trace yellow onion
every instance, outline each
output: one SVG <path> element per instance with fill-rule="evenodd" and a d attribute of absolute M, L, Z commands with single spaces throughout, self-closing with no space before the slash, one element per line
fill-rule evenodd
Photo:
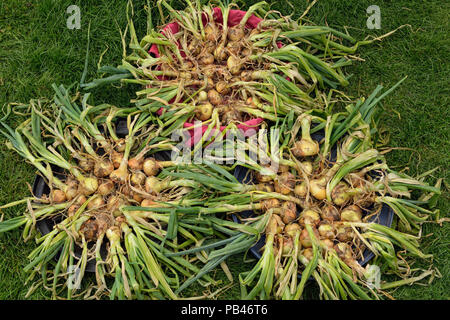
<path fill-rule="evenodd" d="M 270 209 L 275 208 L 279 208 L 280 204 L 279 200 L 275 198 L 270 198 L 272 199 L 266 199 L 261 201 L 261 208 L 263 212 L 264 212 Z"/>
<path fill-rule="evenodd" d="M 299 224 L 295 223 L 291 223 L 291 224 L 286 225 L 284 229 L 284 233 L 291 237 L 294 237 L 297 232 L 300 233 L 301 233 L 302 230 Z"/>
<path fill-rule="evenodd" d="M 319 146 L 318 142 L 313 140 L 310 135 L 311 116 L 304 116 L 301 120 L 302 136 L 301 140 L 294 143 L 294 147 L 292 149 L 292 153 L 297 157 L 302 157 L 313 156 L 319 153 Z"/>
<path fill-rule="evenodd" d="M 282 173 L 289 172 L 290 168 L 288 165 L 281 165 L 283 164 L 279 165 L 278 172 Z M 250 97 L 249 99 L 251 99 Z"/>
<path fill-rule="evenodd" d="M 302 225 L 309 224 L 315 226 L 313 225 L 317 225 L 320 221 L 320 217 L 319 213 L 314 210 L 310 209 L 305 209 L 301 212 L 299 222 Z"/>
<path fill-rule="evenodd" d="M 307 185 L 305 181 L 304 181 L 299 184 L 296 185 L 294 189 L 294 194 L 302 198 L 306 197 L 307 193 Z"/>
<path fill-rule="evenodd" d="M 154 176 L 159 173 L 160 167 L 156 159 L 152 157 L 150 157 L 145 159 L 143 165 L 143 169 L 144 173 L 148 176 Z"/>
<path fill-rule="evenodd" d="M 318 231 L 322 239 L 323 238 L 330 239 L 334 239 L 335 237 L 335 233 L 333 225 L 328 223 L 323 223 L 318 227 Z"/>
<path fill-rule="evenodd" d="M 339 257 L 344 260 L 353 260 L 353 252 L 351 248 L 347 243 L 339 242 L 334 247 Z"/>
<path fill-rule="evenodd" d="M 107 180 L 107 181 L 101 184 L 100 185 L 98 188 L 98 193 L 103 196 L 105 196 L 111 193 L 114 189 L 114 184 L 111 180 Z"/>
<path fill-rule="evenodd" d="M 66 198 L 70 201 L 71 200 L 75 198 L 78 194 L 78 184 L 76 181 L 72 180 L 69 180 L 71 181 L 67 183 L 68 187 L 65 193 Z"/>
<path fill-rule="evenodd" d="M 274 234 L 272 235 L 281 234 L 283 231 L 284 225 L 281 219 L 278 215 L 274 214 L 270 217 L 268 224 L 266 228 L 266 233 L 269 234 Z"/>
<path fill-rule="evenodd" d="M 235 55 L 236 57 L 239 53 L 241 48 L 241 44 L 238 42 L 231 41 L 229 42 L 228 42 L 226 47 L 228 51 L 231 55 Z"/>
<path fill-rule="evenodd" d="M 211 104 L 216 105 L 216 106 L 221 104 L 222 102 L 222 98 L 218 92 L 214 89 L 212 89 L 208 91 L 208 99 Z"/>
<path fill-rule="evenodd" d="M 82 159 L 78 161 L 78 165 L 83 171 L 87 172 L 91 172 L 93 169 L 95 164 L 93 160 L 89 159 Z"/>
<path fill-rule="evenodd" d="M 96 178 L 92 177 L 86 177 L 80 182 L 79 187 L 79 192 L 86 196 L 88 196 L 94 193 L 98 188 L 98 181 Z"/>
<path fill-rule="evenodd" d="M 127 204 L 127 201 L 120 196 L 111 196 L 108 200 L 106 207 L 109 213 L 113 214 L 115 217 L 123 215 L 122 214 L 120 210 L 119 211 L 120 206 Z"/>
<path fill-rule="evenodd" d="M 335 249 L 334 248 L 334 242 L 332 240 L 328 239 L 321 239 L 320 242 L 321 247 L 327 250 Z"/>
<path fill-rule="evenodd" d="M 245 35 L 244 30 L 239 24 L 235 26 L 228 29 L 228 38 L 230 41 L 234 41 L 236 42 L 242 40 L 244 37 Z"/>
<path fill-rule="evenodd" d="M 198 96 L 198 100 L 201 101 L 206 101 L 208 98 L 206 91 L 203 91 L 203 90 L 199 92 Z"/>
<path fill-rule="evenodd" d="M 64 192 L 64 191 L 57 189 L 53 189 L 51 193 L 51 201 L 55 203 L 61 203 L 66 201 L 67 199 L 66 195 Z"/>
<path fill-rule="evenodd" d="M 227 53 L 222 44 L 220 44 L 214 51 L 214 56 L 216 60 L 220 62 L 221 61 L 225 60 L 227 56 Z"/>
<path fill-rule="evenodd" d="M 320 177 L 322 178 L 310 180 L 310 192 L 312 196 L 318 200 L 324 200 L 326 197 L 326 189 L 327 181 L 326 177 Z"/>
<path fill-rule="evenodd" d="M 199 59 L 199 63 L 202 65 L 210 65 L 214 63 L 214 56 L 210 53 L 206 53 Z"/>
<path fill-rule="evenodd" d="M 250 71 L 245 70 L 240 73 L 240 79 L 243 81 L 248 81 L 252 80 L 252 72 Z"/>
<path fill-rule="evenodd" d="M 227 82 L 221 80 L 217 82 L 215 88 L 218 93 L 221 94 L 225 95 L 226 94 L 229 92 L 229 88 Z"/>
<path fill-rule="evenodd" d="M 312 260 L 314 255 L 313 253 L 313 249 L 310 247 L 309 247 L 299 252 L 299 256 L 301 256 L 305 257 L 308 261 Z"/>
<path fill-rule="evenodd" d="M 120 138 L 117 142 L 116 147 L 115 145 L 115 150 L 119 153 L 123 153 L 125 151 L 126 143 L 125 139 L 124 138 Z"/>
<path fill-rule="evenodd" d="M 343 209 L 341 213 L 341 220 L 344 221 L 357 222 L 361 222 L 362 215 L 362 211 L 361 210 L 358 206 L 354 205 L 352 205 Z"/>
<path fill-rule="evenodd" d="M 355 234 L 352 228 L 350 227 L 346 227 L 341 225 L 337 225 L 339 226 L 336 226 L 336 238 L 341 242 L 349 242 L 353 240 L 355 236 Z"/>
<path fill-rule="evenodd" d="M 140 205 L 143 207 L 151 207 L 157 205 L 157 203 L 150 199 L 146 199 L 142 200 L 142 201 Z"/>
<path fill-rule="evenodd" d="M 351 198 L 351 197 L 348 193 L 348 187 L 346 183 L 341 181 L 333 189 L 331 195 L 331 197 L 333 201 L 336 205 L 341 206 L 345 205 Z"/>
<path fill-rule="evenodd" d="M 108 160 L 100 160 L 96 162 L 94 168 L 94 175 L 100 178 L 106 177 L 109 176 L 114 169 L 114 166 L 112 162 Z"/>
<path fill-rule="evenodd" d="M 262 183 L 266 183 L 272 181 L 272 176 L 264 174 L 261 172 L 257 171 L 256 173 L 255 171 L 255 177 L 258 182 Z"/>
<path fill-rule="evenodd" d="M 339 221 L 340 219 L 340 217 L 338 209 L 331 205 L 327 205 L 321 209 L 320 215 L 323 220 L 330 221 L 330 222 Z"/>
<path fill-rule="evenodd" d="M 144 158 L 140 156 L 139 157 L 135 157 L 128 160 L 128 167 L 133 170 L 142 170 L 143 162 L 144 162 Z"/>
<path fill-rule="evenodd" d="M 307 175 L 311 175 L 313 171 L 313 167 L 311 162 L 309 161 L 303 161 L 302 163 L 301 161 L 302 168 L 305 172 Z"/>
<path fill-rule="evenodd" d="M 307 229 L 303 229 L 300 235 L 300 242 L 303 248 L 308 248 L 312 247 L 312 242 L 308 232 Z M 318 229 L 312 228 L 314 234 L 317 239 L 319 239 L 319 235 L 320 236 L 317 230 Z"/>
<path fill-rule="evenodd" d="M 132 196 L 133 200 L 139 203 L 144 200 L 143 195 L 142 197 L 139 193 L 135 192 L 132 192 Z"/>
<path fill-rule="evenodd" d="M 120 152 L 113 151 L 111 155 L 111 161 L 113 165 L 114 168 L 117 169 L 119 168 L 123 158 L 123 153 L 118 153 Z"/>
<path fill-rule="evenodd" d="M 241 62 L 237 57 L 230 55 L 227 60 L 227 67 L 229 70 L 231 74 L 236 75 L 240 73 L 241 73 L 241 66 L 242 68 Z"/>
<path fill-rule="evenodd" d="M 91 218 L 90 219 L 86 221 L 81 225 L 80 229 L 80 233 L 83 234 L 84 238 L 88 241 L 91 241 L 96 239 L 98 231 L 98 225 L 95 220 L 96 219 Z"/>
<path fill-rule="evenodd" d="M 288 171 L 277 176 L 277 177 L 274 181 L 274 187 L 276 192 L 278 193 L 285 194 L 285 195 L 290 193 L 294 188 L 295 184 L 295 176 L 291 173 Z"/>
<path fill-rule="evenodd" d="M 89 210 L 98 208 L 104 205 L 105 203 L 102 197 L 99 196 L 94 198 L 88 203 L 87 207 Z"/>
<path fill-rule="evenodd" d="M 144 184 L 146 177 L 146 175 L 142 172 L 138 171 L 131 174 L 130 181 L 133 186 L 140 186 Z"/>
<path fill-rule="evenodd" d="M 151 177 L 147 177 L 145 181 L 145 189 L 147 193 L 154 193 L 156 194 L 160 192 L 163 188 L 160 180 L 157 178 L 153 176 L 149 176 Z"/>
<path fill-rule="evenodd" d="M 283 239 L 282 256 L 286 256 L 290 254 L 292 251 L 294 246 L 293 245 L 293 239 L 290 237 Z"/>
<path fill-rule="evenodd" d="M 274 190 L 273 186 L 267 183 L 261 183 L 256 185 L 256 190 L 260 191 L 269 192 L 273 192 Z"/>
<path fill-rule="evenodd" d="M 196 111 L 196 115 L 199 120 L 204 121 L 208 120 L 211 118 L 213 111 L 213 105 L 210 103 L 206 103 L 198 106 L 197 105 Z"/>
<path fill-rule="evenodd" d="M 80 206 L 84 204 L 87 200 L 87 198 L 83 195 L 79 195 L 75 202 L 75 204 L 79 205 Z"/>
<path fill-rule="evenodd" d="M 117 183 L 123 184 L 126 183 L 128 175 L 127 165 L 123 166 L 121 165 L 118 169 L 114 170 L 109 176 L 111 180 Z"/>
<path fill-rule="evenodd" d="M 68 217 L 72 217 L 80 207 L 80 206 L 76 204 L 72 204 L 68 209 L 67 214 L 68 212 Z"/>
<path fill-rule="evenodd" d="M 215 23 L 211 22 L 209 22 L 204 28 L 205 35 L 207 40 L 212 41 L 217 41 L 217 40 L 219 37 L 219 31 Z"/>
<path fill-rule="evenodd" d="M 252 55 L 253 52 L 251 48 L 243 48 L 241 52 L 242 56 L 244 56 L 244 57 Z"/>

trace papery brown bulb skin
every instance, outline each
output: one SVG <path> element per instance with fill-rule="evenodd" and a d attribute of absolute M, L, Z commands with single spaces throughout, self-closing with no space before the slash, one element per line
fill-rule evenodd
<path fill-rule="evenodd" d="M 314 210 L 310 209 L 305 209 L 301 212 L 299 221 L 300 225 L 304 225 L 308 224 L 314 226 L 318 225 L 320 221 L 320 216 L 318 212 Z"/>
<path fill-rule="evenodd" d="M 211 104 L 216 106 L 221 104 L 222 102 L 222 98 L 218 92 L 214 89 L 212 89 L 208 91 L 208 99 Z"/>
<path fill-rule="evenodd" d="M 303 229 L 300 235 L 300 241 L 303 248 L 308 248 L 312 247 L 312 242 L 308 232 L 306 228 L 304 229 Z M 314 234 L 317 240 L 321 237 L 320 236 L 316 228 L 312 228 Z"/>
<path fill-rule="evenodd" d="M 104 182 L 98 187 L 98 192 L 100 195 L 105 196 L 111 193 L 114 189 L 114 183 L 110 180 L 108 180 Z"/>
<path fill-rule="evenodd" d="M 67 199 L 66 195 L 63 190 L 55 189 L 51 191 L 51 198 L 52 202 L 57 203 L 62 203 L 66 201 Z"/>
<path fill-rule="evenodd" d="M 356 205 L 352 205 L 343 209 L 341 213 L 341 220 L 343 221 L 356 222 L 361 222 L 362 217 L 362 213 L 361 209 L 357 206 Z"/>
<path fill-rule="evenodd" d="M 320 215 L 323 220 L 331 222 L 338 221 L 340 220 L 340 215 L 338 209 L 332 205 L 329 204 L 327 205 L 321 209 Z"/>
<path fill-rule="evenodd" d="M 132 170 L 142 170 L 143 163 L 144 159 L 142 158 L 132 158 L 128 160 L 128 167 Z"/>
<path fill-rule="evenodd" d="M 278 208 L 280 207 L 280 203 L 278 199 L 274 198 L 270 199 L 266 199 L 261 201 L 261 208 L 264 213 L 270 209 L 274 208 Z"/>
<path fill-rule="evenodd" d="M 238 41 L 243 39 L 245 35 L 244 31 L 238 24 L 237 26 L 233 27 L 228 30 L 228 39 L 231 41 Z"/>
<path fill-rule="evenodd" d="M 108 160 L 100 160 L 95 163 L 94 170 L 94 175 L 99 178 L 101 178 L 109 176 L 114 169 L 114 166 L 112 162 Z"/>
<path fill-rule="evenodd" d="M 293 191 L 295 186 L 295 176 L 291 173 L 289 171 L 285 172 L 284 172 L 277 176 L 277 177 L 274 181 L 274 183 L 275 191 L 282 194 L 286 195 Z"/>

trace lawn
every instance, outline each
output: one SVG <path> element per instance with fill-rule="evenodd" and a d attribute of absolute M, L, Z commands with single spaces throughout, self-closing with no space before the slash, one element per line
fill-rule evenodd
<path fill-rule="evenodd" d="M 353 96 L 366 96 L 379 84 L 390 87 L 407 74 L 407 79 L 396 91 L 384 100 L 384 112 L 381 123 L 390 135 L 390 146 L 396 148 L 387 155 L 390 166 L 407 167 L 408 174 L 415 175 L 437 167 L 434 177 L 444 177 L 448 183 L 450 160 L 450 121 L 449 92 L 450 67 L 448 63 L 450 51 L 448 17 L 450 13 L 450 1 L 379 1 L 354 0 L 348 1 L 329 0 L 317 2 L 306 17 L 318 24 L 326 24 L 341 30 L 346 26 L 350 34 L 361 40 L 368 35 L 381 35 L 404 25 L 408 25 L 382 41 L 359 49 L 361 61 L 346 69 L 353 75 L 346 93 Z M 88 29 L 90 23 L 90 52 L 88 79 L 95 78 L 98 60 L 104 52 L 101 65 L 118 65 L 123 54 L 119 31 L 126 27 L 125 0 L 100 1 L 86 0 L 3 0 L 0 4 L 0 107 L 12 101 L 25 102 L 31 98 L 52 96 L 52 82 L 68 85 L 80 81 L 84 66 Z M 432 223 L 424 226 L 423 251 L 434 255 L 434 262 L 443 277 L 426 286 L 415 285 L 398 289 L 392 295 L 397 299 L 449 299 L 450 285 L 450 230 L 447 222 L 441 227 Z M 0 299 L 23 299 L 27 293 L 26 276 L 22 270 L 34 245 L 33 240 L 23 244 L 20 230 L 0 235 Z M 7 149 L 2 141 L 0 148 L 0 205 L 29 195 L 28 183 L 32 183 L 36 172 L 16 154 Z M 95 100 L 125 106 L 136 88 L 129 86 L 121 88 L 101 88 L 94 91 Z M 251 267 L 242 263 L 243 256 L 236 256 L 227 263 L 234 276 L 234 286 L 218 297 L 225 299 L 239 299 L 239 288 L 236 282 L 238 273 Z M 291 0 L 292 7 L 285 1 L 272 1 L 273 9 L 299 17 L 310 2 L 303 0 Z M 381 30 L 368 30 L 366 8 L 373 4 L 379 5 L 381 12 Z M 145 1 L 134 0 L 135 20 L 138 35 L 143 35 L 146 27 Z M 81 29 L 68 30 L 66 7 L 77 4 L 81 10 Z M 438 204 L 442 216 L 449 216 L 449 193 L 444 185 L 445 191 Z M 29 298 L 41 299 L 50 297 L 46 290 L 37 290 Z M 317 289 L 311 284 L 307 289 L 307 298 L 317 299 Z M 16 210 L 4 210 L 5 218 L 21 214 Z M 201 295 L 204 288 L 192 287 L 189 294 Z M 243 7 L 257 2 L 245 0 Z M 227 281 L 222 271 L 218 271 L 218 276 Z"/>

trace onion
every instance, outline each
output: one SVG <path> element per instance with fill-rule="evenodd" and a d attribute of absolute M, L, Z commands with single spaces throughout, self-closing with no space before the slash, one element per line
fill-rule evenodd
<path fill-rule="evenodd" d="M 135 157 L 128 160 L 128 167 L 133 170 L 142 170 L 143 162 L 144 161 L 143 157 L 139 156 L 140 157 Z"/>
<path fill-rule="evenodd" d="M 243 48 L 241 52 L 242 56 L 244 56 L 244 57 L 252 55 L 253 51 L 251 48 Z"/>
<path fill-rule="evenodd" d="M 113 151 L 111 155 L 111 161 L 115 169 L 117 169 L 119 168 L 123 158 L 123 153 L 118 153 L 120 152 Z"/>
<path fill-rule="evenodd" d="M 150 157 L 145 159 L 143 165 L 143 169 L 144 173 L 148 176 L 154 176 L 159 173 L 160 167 L 156 159 L 152 157 Z"/>
<path fill-rule="evenodd" d="M 299 255 L 305 257 L 308 261 L 312 260 L 314 256 L 313 251 L 313 249 L 309 247 L 305 249 L 300 252 L 299 251 Z"/>
<path fill-rule="evenodd" d="M 113 170 L 114 170 L 114 166 L 112 162 L 108 160 L 100 160 L 95 163 L 94 170 L 94 175 L 100 178 L 102 178 L 110 175 Z"/>
<path fill-rule="evenodd" d="M 330 239 L 334 239 L 335 237 L 335 231 L 333 225 L 332 225 L 328 223 L 323 223 L 318 227 L 318 231 L 322 239 L 323 238 Z"/>
<path fill-rule="evenodd" d="M 130 180 L 131 184 L 134 186 L 140 186 L 144 184 L 146 177 L 146 175 L 142 172 L 139 171 L 137 172 L 132 173 Z"/>
<path fill-rule="evenodd" d="M 324 200 L 326 197 L 326 187 L 327 181 L 326 177 L 323 177 L 318 179 L 310 180 L 310 192 L 315 199 L 319 200 Z"/>
<path fill-rule="evenodd" d="M 349 242 L 353 240 L 355 236 L 355 234 L 352 228 L 343 226 L 342 227 L 341 225 L 336 227 L 336 238 L 341 242 Z"/>
<path fill-rule="evenodd" d="M 339 206 L 343 206 L 344 205 L 350 200 L 351 196 L 347 193 L 348 189 L 348 188 L 347 184 L 341 181 L 336 186 L 332 191 L 331 196 L 332 199 L 335 204 Z"/>
<path fill-rule="evenodd" d="M 297 218 L 296 211 L 291 210 L 287 209 L 283 209 L 282 214 L 282 219 L 285 224 L 288 224 L 292 222 Z"/>
<path fill-rule="evenodd" d="M 241 73 L 241 61 L 237 58 L 236 57 L 231 55 L 231 56 L 228 57 L 227 62 L 227 67 L 229 70 L 231 74 L 236 75 L 240 73 Z"/>
<path fill-rule="evenodd" d="M 81 169 L 86 172 L 91 172 L 93 169 L 95 164 L 93 160 L 89 159 L 83 159 L 79 160 L 78 164 Z"/>
<path fill-rule="evenodd" d="M 259 171 L 255 172 L 255 177 L 258 182 L 262 183 L 266 183 L 272 181 L 272 176 L 265 174 Z"/>
<path fill-rule="evenodd" d="M 309 161 L 303 161 L 305 162 L 301 162 L 302 168 L 305 172 L 307 175 L 311 175 L 313 171 L 313 167 L 311 162 Z"/>
<path fill-rule="evenodd" d="M 301 120 L 302 136 L 301 140 L 294 143 L 294 147 L 292 149 L 292 153 L 297 157 L 303 157 L 312 156 L 318 154 L 319 150 L 319 146 L 318 142 L 313 140 L 310 136 L 310 132 L 311 118 L 310 116 L 304 116 Z"/>
<path fill-rule="evenodd" d="M 199 59 L 199 63 L 202 65 L 210 65 L 214 63 L 214 56 L 210 53 L 206 53 Z"/>
<path fill-rule="evenodd" d="M 312 242 L 308 232 L 307 229 L 303 229 L 300 235 L 300 242 L 303 248 L 308 248 L 312 247 Z M 317 230 L 318 229 L 313 228 L 313 232 L 317 239 L 319 239 L 319 235 L 320 236 Z"/>
<path fill-rule="evenodd" d="M 80 206 L 76 204 L 72 204 L 68 209 L 68 216 L 71 217 L 73 216 L 80 207 Z"/>
<path fill-rule="evenodd" d="M 290 167 L 286 165 L 279 165 L 278 172 L 282 173 L 289 172 Z M 250 97 L 249 99 L 251 99 Z"/>
<path fill-rule="evenodd" d="M 110 175 L 110 179 L 115 182 L 118 183 L 122 184 L 126 183 L 128 175 L 128 173 L 126 165 L 125 166 L 121 166 L 117 169 L 113 171 Z M 132 160 L 131 158 L 130 160 Z"/>
<path fill-rule="evenodd" d="M 278 199 L 274 198 L 270 198 L 272 199 L 266 199 L 261 201 L 261 208 L 263 211 L 264 212 L 270 209 L 274 208 L 278 208 L 280 207 L 280 203 Z"/>
<path fill-rule="evenodd" d="M 96 191 L 97 191 L 98 185 L 98 181 L 96 178 L 92 177 L 87 177 L 82 180 L 79 186 L 79 192 L 86 196 L 88 196 L 92 194 Z"/>
<path fill-rule="evenodd" d="M 344 221 L 357 222 L 361 222 L 362 215 L 362 211 L 361 210 L 358 206 L 354 205 L 352 205 L 343 209 L 343 210 L 341 213 L 341 220 Z"/>
<path fill-rule="evenodd" d="M 132 196 L 133 200 L 139 203 L 144 200 L 143 195 L 142 197 L 139 193 L 135 192 L 132 192 Z"/>
<path fill-rule="evenodd" d="M 78 186 L 76 182 L 75 183 L 74 185 L 68 185 L 68 187 L 65 193 L 65 195 L 68 201 L 69 201 L 75 198 L 78 194 Z"/>
<path fill-rule="evenodd" d="M 261 183 L 256 185 L 256 190 L 260 191 L 269 192 L 273 192 L 274 190 L 273 186 L 267 183 Z"/>
<path fill-rule="evenodd" d="M 115 150 L 119 153 L 123 153 L 125 151 L 126 143 L 125 139 L 124 138 L 120 138 L 117 143 L 115 147 Z"/>
<path fill-rule="evenodd" d="M 220 44 L 214 51 L 214 56 L 217 61 L 222 61 L 226 59 L 227 55 L 227 53 L 222 44 Z"/>
<path fill-rule="evenodd" d="M 293 243 L 293 239 L 290 237 L 288 238 L 283 239 L 282 255 L 284 256 L 288 256 L 292 251 L 294 246 Z"/>
<path fill-rule="evenodd" d="M 212 89 L 208 91 L 208 99 L 210 103 L 217 106 L 218 105 L 222 104 L 222 98 L 218 92 L 214 89 Z"/>
<path fill-rule="evenodd" d="M 204 28 L 205 35 L 207 40 L 212 41 L 217 41 L 219 32 L 217 26 L 216 27 L 215 23 L 209 22 Z"/>
<path fill-rule="evenodd" d="M 95 220 L 96 219 L 91 218 L 90 219 L 85 222 L 84 222 L 80 228 L 80 233 L 83 234 L 84 238 L 88 241 L 94 240 L 97 236 L 98 229 L 98 225 Z"/>
<path fill-rule="evenodd" d="M 249 97 L 246 101 L 247 105 L 248 105 L 253 108 L 255 108 L 261 105 L 261 104 L 258 98 L 256 97 Z M 240 74 L 243 75 L 241 74 L 249 71 L 244 71 Z"/>
<path fill-rule="evenodd" d="M 241 44 L 239 42 L 231 41 L 229 41 L 226 47 L 228 51 L 231 55 L 237 56 L 239 53 L 241 48 Z"/>
<path fill-rule="evenodd" d="M 224 95 L 228 93 L 229 92 L 228 83 L 222 80 L 217 82 L 215 87 L 217 92 Z"/>
<path fill-rule="evenodd" d="M 121 211 L 119 210 L 120 206 L 121 206 L 127 203 L 121 196 L 112 196 L 108 199 L 107 206 L 107 210 L 116 217 L 122 215 Z"/>
<path fill-rule="evenodd" d="M 243 29 L 240 26 L 240 24 L 228 29 L 228 39 L 231 41 L 238 41 L 244 38 L 245 34 Z"/>
<path fill-rule="evenodd" d="M 84 204 L 87 200 L 87 198 L 83 195 L 79 195 L 75 202 L 75 204 L 78 204 L 80 206 Z"/>
<path fill-rule="evenodd" d="M 337 243 L 334 247 L 339 257 L 343 260 L 353 260 L 353 252 L 351 248 L 348 244 L 341 242 L 339 243 Z"/>
<path fill-rule="evenodd" d="M 208 97 L 206 92 L 202 90 L 202 91 L 199 92 L 198 96 L 198 100 L 201 101 L 205 101 L 209 98 Z"/>
<path fill-rule="evenodd" d="M 270 217 L 268 224 L 266 228 L 266 233 L 269 234 L 275 235 L 277 234 L 281 234 L 283 231 L 283 227 L 284 227 L 283 223 L 281 219 L 278 215 L 274 214 Z"/>
<path fill-rule="evenodd" d="M 285 194 L 285 195 L 290 193 L 294 188 L 295 184 L 295 177 L 292 173 L 288 172 L 284 172 L 280 175 L 278 175 L 274 182 L 275 191 L 278 193 Z"/>
<path fill-rule="evenodd" d="M 98 193 L 103 196 L 105 196 L 111 193 L 114 189 L 114 184 L 111 180 L 107 180 L 107 181 L 101 184 L 100 185 L 98 188 Z"/>
<path fill-rule="evenodd" d="M 196 110 L 196 114 L 199 120 L 204 121 L 205 121 L 211 118 L 213 110 L 213 105 L 210 103 L 205 103 L 198 106 L 197 106 Z"/>
<path fill-rule="evenodd" d="M 322 219 L 330 222 L 339 221 L 340 219 L 340 217 L 338 209 L 331 205 L 328 205 L 321 209 L 320 215 Z"/>
<path fill-rule="evenodd" d="M 294 194 L 302 198 L 306 197 L 307 193 L 307 185 L 305 181 L 304 181 L 299 184 L 296 185 L 294 189 Z"/>
<path fill-rule="evenodd" d="M 157 178 L 153 176 L 149 176 L 151 177 L 147 177 L 145 181 L 145 189 L 147 193 L 154 193 L 156 194 L 160 192 L 163 188 L 161 181 Z"/>
<path fill-rule="evenodd" d="M 143 207 L 151 207 L 157 205 L 157 203 L 150 199 L 146 199 L 142 200 L 142 201 L 140 205 Z"/>
<path fill-rule="evenodd" d="M 89 210 L 98 208 L 104 205 L 105 203 L 102 197 L 98 196 L 93 199 L 88 203 L 87 207 Z"/>
<path fill-rule="evenodd" d="M 284 233 L 290 236 L 290 237 L 294 237 L 297 232 L 301 233 L 302 230 L 299 224 L 295 223 L 291 223 L 291 224 L 286 225 L 284 229 Z"/>
<path fill-rule="evenodd" d="M 66 201 L 67 199 L 66 195 L 63 191 L 58 189 L 53 189 L 51 193 L 51 198 L 52 202 L 57 203 L 61 203 Z"/>
<path fill-rule="evenodd" d="M 299 222 L 302 225 L 309 224 L 314 226 L 315 225 L 319 224 L 320 221 L 320 217 L 319 213 L 311 209 L 306 209 L 301 212 Z"/>
<path fill-rule="evenodd" d="M 248 81 L 252 80 L 252 73 L 251 71 L 247 71 L 245 70 L 241 72 L 240 77 L 242 81 Z"/>
<path fill-rule="evenodd" d="M 329 250 L 333 249 L 334 247 L 334 242 L 332 240 L 328 239 L 321 239 L 320 242 L 321 245 L 324 249 Z"/>

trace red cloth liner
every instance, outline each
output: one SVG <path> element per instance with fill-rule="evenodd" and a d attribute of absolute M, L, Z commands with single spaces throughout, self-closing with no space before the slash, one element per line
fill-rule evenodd
<path fill-rule="evenodd" d="M 237 128 L 243 131 L 244 134 L 251 129 L 255 130 L 264 120 L 263 118 L 255 118 L 242 123 L 237 124 Z M 240 23 L 246 12 L 241 10 L 230 10 L 228 18 L 228 27 L 232 27 Z M 255 29 L 262 19 L 252 14 L 247 21 L 245 27 L 251 29 Z M 199 130 L 193 130 L 188 130 L 192 138 L 187 142 L 191 146 L 199 141 L 201 137 L 198 134 Z M 223 24 L 223 16 L 220 8 L 213 8 L 213 16 L 216 23 Z M 170 30 L 172 34 L 179 32 L 179 26 L 176 21 L 165 26 L 162 31 Z M 160 57 L 156 43 L 150 47 L 149 53 L 153 54 L 156 57 Z M 202 18 L 203 25 L 206 25 L 208 18 L 206 13 L 203 13 Z M 187 122 L 182 125 L 186 128 L 194 126 L 194 123 Z M 208 126 L 205 125 L 201 127 L 201 136 L 207 130 Z M 160 108 L 157 113 L 161 115 L 164 108 Z M 221 125 L 220 130 L 222 131 L 227 127 Z M 185 53 L 181 50 L 182 57 L 185 57 Z M 278 43 L 278 47 L 282 47 L 282 43 Z M 178 47 L 180 48 L 180 44 L 178 43 Z M 194 135 L 194 131 L 197 133 Z"/>

